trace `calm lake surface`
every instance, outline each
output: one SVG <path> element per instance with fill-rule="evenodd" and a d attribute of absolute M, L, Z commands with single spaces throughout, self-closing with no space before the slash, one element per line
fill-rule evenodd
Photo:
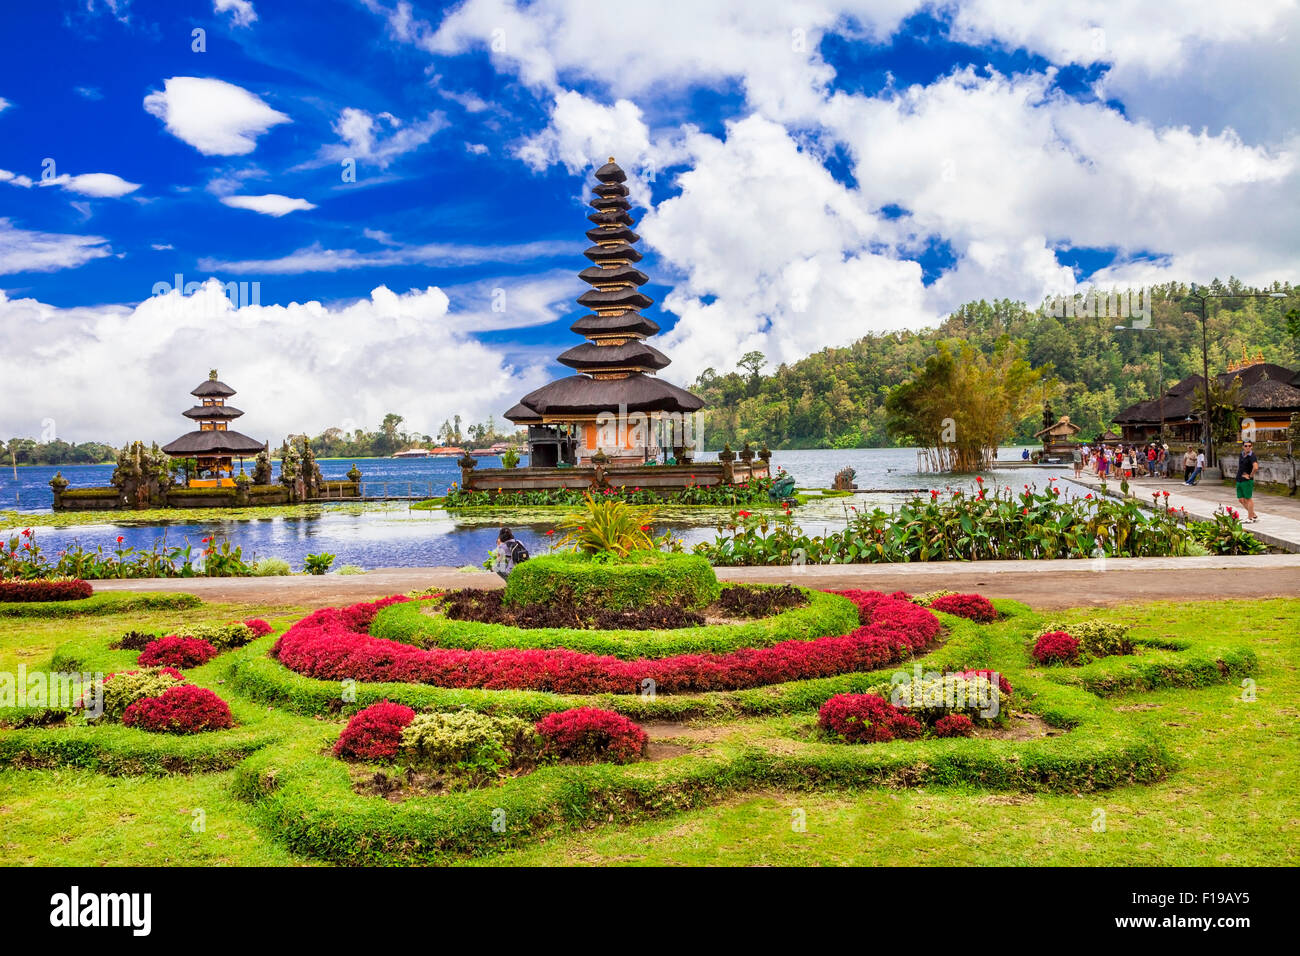
<path fill-rule="evenodd" d="M 243 548 L 245 557 L 283 557 L 299 570 L 307 553 L 335 553 L 335 567 L 351 563 L 368 569 L 402 566 L 458 566 L 479 564 L 495 543 L 501 516 L 455 517 L 443 511 L 411 511 L 406 503 L 323 505 L 311 516 L 189 522 L 180 510 L 177 521 L 145 525 L 130 522 L 130 512 L 106 514 L 104 523 L 70 528 L 37 527 L 37 541 L 48 554 L 76 541 L 86 548 L 114 548 L 119 534 L 127 546 L 147 548 L 163 539 L 169 545 L 191 543 L 198 552 L 201 538 L 216 533 Z M 771 460 L 794 476 L 801 488 L 829 488 L 838 469 L 855 468 L 860 494 L 798 509 L 797 522 L 809 533 L 823 533 L 845 525 L 849 505 L 888 508 L 902 502 L 912 490 L 933 488 L 974 489 L 974 477 L 951 478 L 918 473 L 915 449 L 777 450 Z M 355 462 L 370 494 L 377 494 L 385 481 L 391 493 L 443 494 L 460 473 L 453 458 L 330 460 L 319 462 L 325 478 L 342 478 Z M 75 487 L 109 485 L 112 465 L 51 467 L 29 466 L 0 474 L 0 509 L 48 513 L 53 504 L 48 482 L 57 470 Z M 715 537 L 715 525 L 726 513 L 679 510 L 665 510 L 658 531 L 670 529 L 688 544 Z M 987 485 L 1044 484 L 1049 477 L 1064 477 L 1072 469 L 1061 468 L 1003 469 L 984 474 Z M 536 515 L 511 524 L 517 535 L 534 554 L 544 552 L 554 516 Z M 1021 447 L 1002 449 L 1001 459 L 1019 459 Z M 499 467 L 499 459 L 483 458 L 482 467 Z"/>

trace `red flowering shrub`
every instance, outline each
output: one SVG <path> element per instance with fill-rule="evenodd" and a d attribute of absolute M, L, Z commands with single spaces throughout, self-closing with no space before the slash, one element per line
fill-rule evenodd
<path fill-rule="evenodd" d="M 189 668 L 204 664 L 217 654 L 217 649 L 207 641 L 198 638 L 169 635 L 150 642 L 140 653 L 136 662 L 142 666 L 167 666 L 177 668 Z"/>
<path fill-rule="evenodd" d="M 581 707 L 549 714 L 536 724 L 536 730 L 544 740 L 543 755 L 565 759 L 571 759 L 585 762 L 601 760 L 619 763 L 631 762 L 643 754 L 648 737 L 641 727 L 625 717 L 612 711 L 591 707 Z"/>
<path fill-rule="evenodd" d="M 996 674 L 1000 694 L 1010 697 L 1013 693 L 1013 687 L 1007 678 L 1000 673 L 987 669 L 981 670 L 970 670 L 961 672 L 961 676 L 967 678 L 981 676 L 987 679 L 991 682 Z"/>
<path fill-rule="evenodd" d="M 646 678 L 654 681 L 658 692 L 728 690 L 877 669 L 909 657 L 932 642 L 942 630 L 937 618 L 927 610 L 874 592 L 850 592 L 867 622 L 848 635 L 803 640 L 793 639 L 764 648 L 748 648 L 722 654 L 696 653 L 657 659 L 626 660 L 560 648 L 539 649 L 469 650 L 450 648 L 425 649 L 356 632 L 353 622 L 373 620 L 376 605 L 358 605 L 346 609 L 322 608 L 296 623 L 277 640 L 271 655 L 295 672 L 322 680 L 356 679 L 371 682 L 410 682 L 457 688 L 520 689 L 579 694 L 605 693 L 636 694 Z"/>
<path fill-rule="evenodd" d="M 182 683 L 168 689 L 159 696 L 139 699 L 127 707 L 122 718 L 122 724 L 148 731 L 181 734 L 230 728 L 233 722 L 229 706 L 211 690 Z"/>
<path fill-rule="evenodd" d="M 38 602 L 76 600 L 90 597 L 93 592 L 92 585 L 82 579 L 49 581 L 45 580 L 0 580 L 0 602 Z"/>
<path fill-rule="evenodd" d="M 934 735 L 938 737 L 968 737 L 972 735 L 974 728 L 972 719 L 968 715 L 955 713 L 944 716 L 937 720 L 933 726 Z"/>
<path fill-rule="evenodd" d="M 368 760 L 380 760 L 395 757 L 400 745 L 402 732 L 414 719 L 415 713 L 412 708 L 384 700 L 365 708 L 354 715 L 340 736 L 334 747 L 335 755 L 345 759 Z"/>
<path fill-rule="evenodd" d="M 952 614 L 980 623 L 988 623 L 996 620 L 996 610 L 988 599 L 978 594 L 955 594 L 935 598 L 930 604 L 931 610 Z"/>
<path fill-rule="evenodd" d="M 895 706 L 876 694 L 839 694 L 826 701 L 819 710 L 819 725 L 825 730 L 835 734 L 852 743 L 884 742 L 899 737 L 917 737 L 922 733 L 923 725 L 903 709 Z"/>
<path fill-rule="evenodd" d="M 1033 656 L 1042 664 L 1069 663 L 1076 661 L 1079 655 L 1079 641 L 1063 631 L 1054 631 L 1043 634 L 1039 637 L 1032 651 Z"/>
<path fill-rule="evenodd" d="M 255 637 L 259 638 L 271 633 L 273 629 L 267 622 L 261 619 L 250 619 L 243 622 L 245 626 L 251 629 L 254 633 Z"/>

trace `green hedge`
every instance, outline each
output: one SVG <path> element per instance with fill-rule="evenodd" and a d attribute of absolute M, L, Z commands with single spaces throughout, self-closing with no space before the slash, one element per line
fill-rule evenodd
<path fill-rule="evenodd" d="M 712 568 L 706 559 L 695 555 L 646 552 L 615 563 L 600 563 L 578 554 L 556 554 L 540 556 L 516 566 L 511 573 L 505 588 L 505 601 L 517 605 L 544 603 L 558 599 L 598 605 L 617 610 L 630 610 L 653 604 L 674 604 L 692 608 L 704 606 L 715 599 L 720 588 Z"/>
<path fill-rule="evenodd" d="M 807 640 L 825 636 L 846 634 L 860 625 L 856 607 L 848 599 L 818 591 L 809 591 L 809 603 L 766 618 L 735 624 L 721 624 L 659 630 L 593 630 L 558 628 L 521 628 L 498 624 L 453 620 L 439 614 L 429 614 L 428 602 L 410 602 L 392 605 L 379 612 L 369 631 L 373 635 L 423 647 L 478 649 L 534 648 L 566 648 L 580 652 L 610 655 L 626 659 L 657 658 L 683 653 L 723 653 L 743 648 L 767 647 L 789 639 Z"/>
<path fill-rule="evenodd" d="M 974 785 L 991 790 L 1083 792 L 1164 778 L 1177 765 L 1163 739 L 1149 728 L 1109 711 L 1099 700 L 1077 689 L 1043 683 L 1035 686 L 1028 707 L 1068 715 L 1077 729 L 1067 734 L 1026 741 L 972 739 L 907 741 L 861 746 L 807 741 L 811 716 L 779 718 L 759 730 L 774 739 L 801 738 L 799 748 L 764 748 L 761 741 L 730 740 L 663 761 L 630 765 L 548 766 L 494 788 L 395 802 L 354 793 L 349 765 L 321 753 L 337 731 L 333 729 L 258 753 L 236 768 L 235 793 L 254 804 L 260 820 L 294 852 L 350 865 L 384 865 L 443 862 L 515 848 L 568 831 L 614 822 L 623 825 L 704 805 L 733 793 L 770 786 L 794 790 L 870 786 Z"/>
<path fill-rule="evenodd" d="M 199 596 L 184 593 L 141 592 L 99 592 L 86 599 L 71 601 L 41 602 L 10 602 L 0 603 L 0 617 L 52 618 L 114 614 L 136 611 L 153 610 L 177 610 L 198 607 L 203 603 Z"/>
<path fill-rule="evenodd" d="M 62 492 L 60 496 L 65 499 L 90 500 L 106 500 L 118 498 L 122 493 L 115 487 L 109 486 L 107 487 L 99 487 L 68 489 Z"/>

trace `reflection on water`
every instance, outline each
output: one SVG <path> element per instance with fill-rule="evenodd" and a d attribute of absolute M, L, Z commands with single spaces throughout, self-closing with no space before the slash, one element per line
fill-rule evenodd
<path fill-rule="evenodd" d="M 197 553 L 202 538 L 216 532 L 243 548 L 245 557 L 281 557 L 299 569 L 306 553 L 335 553 L 335 567 L 351 563 L 368 569 L 397 566 L 460 566 L 480 563 L 494 545 L 500 522 L 507 521 L 534 555 L 546 551 L 554 516 L 547 514 L 498 515 L 459 519 L 441 511 L 414 511 L 403 503 L 322 506 L 314 516 L 261 518 L 236 521 L 188 522 L 183 519 L 163 525 L 137 526 L 109 523 L 61 529 L 38 528 L 37 540 L 49 556 L 76 540 L 85 548 L 113 549 L 120 534 L 126 547 L 147 548 L 163 540 L 170 546 L 190 542 Z M 854 467 L 859 487 L 882 490 L 813 503 L 797 511 L 797 521 L 806 532 L 820 535 L 844 526 L 850 505 L 863 509 L 897 506 L 911 488 L 975 489 L 974 478 L 940 478 L 916 473 L 915 449 L 863 449 L 774 452 L 772 461 L 795 476 L 801 487 L 828 487 L 841 467 Z M 459 473 L 449 459 L 365 460 L 358 462 L 367 480 L 452 482 Z M 689 545 L 715 536 L 714 524 L 727 515 L 682 509 L 665 509 L 655 533 L 670 529 Z M 1012 470 L 985 474 L 986 485 L 1045 484 L 1047 477 L 1064 476 L 1069 468 Z M 108 482 L 110 466 L 93 466 L 103 474 L 89 475 L 90 468 L 63 468 L 74 487 Z M 56 469 L 20 468 L 21 495 L 35 494 L 43 472 L 46 482 Z M 351 467 L 352 461 L 322 462 L 326 477 L 339 476 Z M 1 507 L 12 508 L 14 483 L 7 471 L 6 501 Z"/>

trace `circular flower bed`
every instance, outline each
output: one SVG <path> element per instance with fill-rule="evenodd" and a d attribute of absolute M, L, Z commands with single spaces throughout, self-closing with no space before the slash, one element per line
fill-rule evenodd
<path fill-rule="evenodd" d="M 577 694 L 638 694 L 652 681 L 657 694 L 743 689 L 771 684 L 875 669 L 908 658 L 931 643 L 943 629 L 930 611 L 876 592 L 838 592 L 856 603 L 864 623 L 847 635 L 787 640 L 767 647 L 747 648 L 727 653 L 699 653 L 631 660 L 559 649 L 464 650 L 451 648 L 423 649 L 364 633 L 380 608 L 407 598 L 397 597 L 374 603 L 318 610 L 292 626 L 276 643 L 270 654 L 296 673 L 317 679 L 423 683 L 449 688 L 515 689 Z"/>

